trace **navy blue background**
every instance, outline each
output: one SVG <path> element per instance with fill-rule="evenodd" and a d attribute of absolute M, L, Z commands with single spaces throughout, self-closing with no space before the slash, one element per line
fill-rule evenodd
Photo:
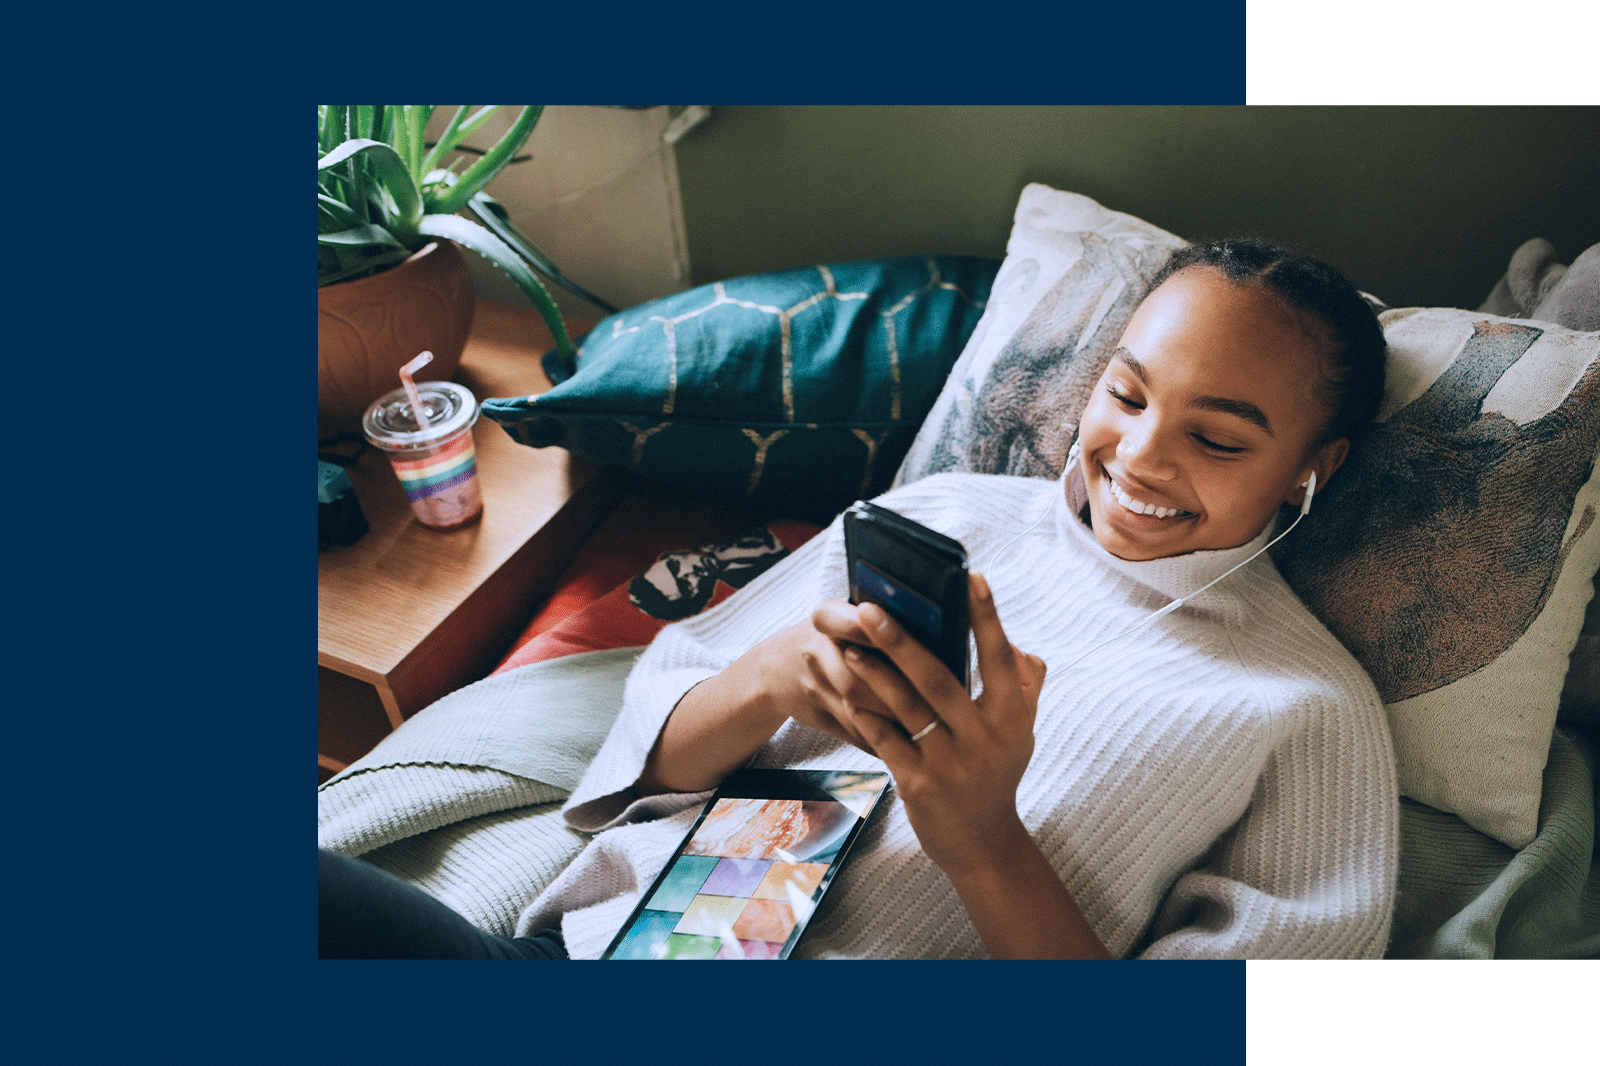
<path fill-rule="evenodd" d="M 76 1022 L 50 1030 L 53 1048 L 147 1047 L 169 1057 L 393 1054 L 617 1054 L 654 1060 L 695 1051 L 748 1055 L 757 1046 L 829 1055 L 947 1058 L 1047 1056 L 1243 1060 L 1245 964 L 889 964 L 833 970 L 793 963 L 759 972 L 573 966 L 544 971 L 441 964 L 316 963 L 309 758 L 315 732 L 313 547 L 308 444 L 315 436 L 309 194 L 312 105 L 330 100 L 499 96 L 562 103 L 1244 103 L 1244 3 L 991 3 L 166 4 L 9 4 L 13 270 L 6 295 L 14 433 L 41 461 L 13 495 L 10 600 L 20 631 L 7 649 L 13 677 L 12 869 L 26 871 L 29 896 L 13 909 L 12 961 L 41 1003 L 70 1003 Z"/>

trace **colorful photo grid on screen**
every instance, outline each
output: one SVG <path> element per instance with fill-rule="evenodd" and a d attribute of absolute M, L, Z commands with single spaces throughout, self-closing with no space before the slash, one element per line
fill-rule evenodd
<path fill-rule="evenodd" d="M 813 896 L 828 869 L 828 862 L 787 863 L 765 859 L 745 859 L 681 854 L 612 958 L 684 959 L 777 958 L 796 936 L 802 920 L 809 916 Z"/>
<path fill-rule="evenodd" d="M 676 857 L 653 886 L 639 911 L 606 956 L 613 959 L 776 959 L 788 956 L 836 870 L 836 865 L 881 790 L 881 781 L 853 779 L 836 800 L 721 797 L 715 799 Z"/>

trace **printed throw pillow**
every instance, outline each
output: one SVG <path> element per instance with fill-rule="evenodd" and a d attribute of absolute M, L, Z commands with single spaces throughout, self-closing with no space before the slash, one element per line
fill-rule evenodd
<path fill-rule="evenodd" d="M 552 352 L 544 362 L 555 386 L 543 395 L 485 400 L 481 410 L 520 442 L 535 447 L 559 445 L 598 461 L 628 467 L 657 482 L 742 500 L 772 516 L 824 523 L 855 500 L 884 491 L 984 308 L 999 260 L 959 256 L 918 256 L 819 266 L 718 282 L 640 305 L 603 320 L 582 340 L 576 367 L 568 367 Z"/>
<path fill-rule="evenodd" d="M 1320 491 L 1312 519 L 1273 552 L 1286 581 L 1367 668 L 1387 704 L 1404 794 L 1462 819 L 1515 849 L 1530 843 L 1536 832 L 1542 776 L 1571 654 L 1577 644 L 1600 559 L 1600 481 L 1594 472 L 1600 441 L 1600 333 L 1580 333 L 1549 324 L 1452 309 L 1394 309 L 1379 315 L 1390 347 L 1386 396 L 1370 444 Z"/>
<path fill-rule="evenodd" d="M 1455 309 L 1395 309 L 1379 315 L 1390 345 L 1386 400 L 1371 444 L 1323 488 L 1311 517 L 1272 553 L 1287 581 L 1371 673 L 1388 709 L 1404 795 L 1446 812 L 1515 849 L 1535 836 L 1543 773 L 1570 655 L 1577 642 L 1600 558 L 1596 464 L 1600 443 L 1600 334 Z M 1086 401 L 1153 273 L 1181 239 L 1081 196 L 1031 184 L 1021 196 L 1007 254 L 984 314 L 896 477 L 899 485 L 947 468 L 1054 478 L 1059 475 Z"/>

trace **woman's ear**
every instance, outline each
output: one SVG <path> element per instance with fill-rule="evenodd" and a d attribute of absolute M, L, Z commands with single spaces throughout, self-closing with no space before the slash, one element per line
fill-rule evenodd
<path fill-rule="evenodd" d="M 1325 490 L 1334 473 L 1343 463 L 1349 454 L 1350 444 L 1347 438 L 1339 438 L 1323 445 L 1315 451 L 1297 479 L 1294 487 L 1287 496 L 1285 502 L 1297 507 L 1303 504 L 1307 489 L 1306 483 L 1315 473 L 1315 491 L 1320 492 Z"/>

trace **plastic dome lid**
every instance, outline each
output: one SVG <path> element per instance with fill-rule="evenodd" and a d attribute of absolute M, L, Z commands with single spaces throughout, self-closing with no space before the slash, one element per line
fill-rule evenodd
<path fill-rule="evenodd" d="M 404 451 L 428 448 L 471 427 L 478 417 L 479 406 L 470 390 L 451 381 L 415 383 L 428 425 L 425 431 L 420 428 L 405 390 L 398 388 L 384 395 L 370 405 L 363 419 L 363 432 L 371 443 L 387 451 Z"/>

